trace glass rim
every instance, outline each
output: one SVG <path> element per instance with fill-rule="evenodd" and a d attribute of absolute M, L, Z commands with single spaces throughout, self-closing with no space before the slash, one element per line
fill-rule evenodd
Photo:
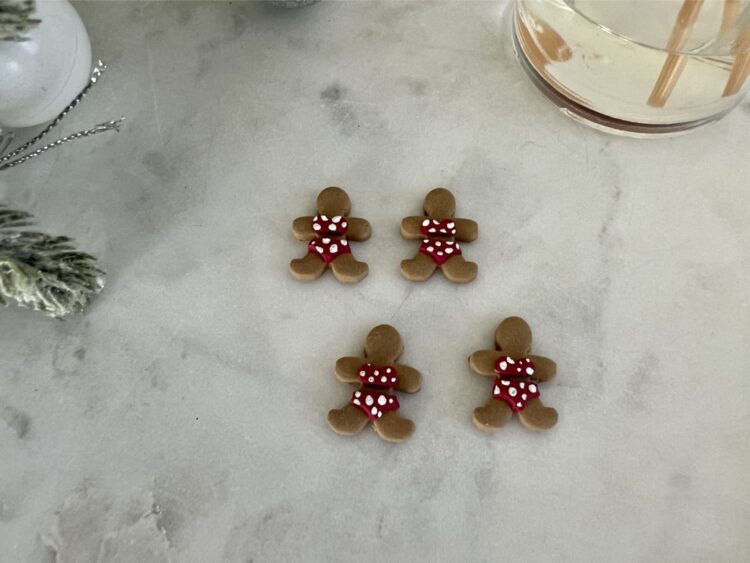
<path fill-rule="evenodd" d="M 736 51 L 735 46 L 741 34 L 746 33 L 750 34 L 750 2 L 746 3 L 744 17 L 739 15 L 738 20 L 745 19 L 744 25 L 737 25 L 733 40 L 723 45 L 723 50 L 711 51 L 711 47 L 715 45 L 719 37 L 719 33 L 706 42 L 692 49 L 681 49 L 671 50 L 664 46 L 657 46 L 634 37 L 619 32 L 594 19 L 575 7 L 575 0 L 561 0 L 567 9 L 591 24 L 605 31 L 613 36 L 628 42 L 650 50 L 678 55 L 709 57 L 725 57 L 742 55 L 750 52 L 750 40 L 746 41 L 746 48 Z M 600 0 L 604 2 L 650 2 L 654 0 Z M 516 0 L 516 4 L 523 0 Z"/>

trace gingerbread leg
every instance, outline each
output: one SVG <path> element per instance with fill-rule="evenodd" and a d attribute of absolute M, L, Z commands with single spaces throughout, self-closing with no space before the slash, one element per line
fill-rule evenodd
<path fill-rule="evenodd" d="M 556 424 L 558 417 L 557 411 L 553 408 L 545 406 L 540 399 L 536 398 L 529 401 L 524 409 L 518 413 L 519 420 L 523 426 L 530 430 L 536 431 L 549 429 Z"/>
<path fill-rule="evenodd" d="M 467 283 L 472 281 L 477 277 L 478 268 L 476 263 L 466 261 L 460 254 L 452 257 L 442 265 L 442 270 L 446 278 L 453 283 Z"/>
<path fill-rule="evenodd" d="M 331 267 L 335 276 L 340 282 L 349 283 L 354 283 L 360 281 L 367 276 L 369 269 L 367 263 L 357 261 L 351 253 L 338 256 L 331 263 Z"/>
<path fill-rule="evenodd" d="M 325 262 L 315 254 L 309 253 L 301 259 L 293 259 L 290 263 L 290 270 L 294 278 L 301 281 L 313 281 L 319 278 L 324 272 L 327 266 Z"/>
<path fill-rule="evenodd" d="M 414 431 L 415 425 L 411 420 L 401 417 L 397 412 L 393 411 L 386 413 L 380 418 L 373 423 L 374 428 L 380 437 L 384 440 L 391 442 L 402 442 L 408 439 Z"/>
<path fill-rule="evenodd" d="M 367 424 L 368 420 L 367 415 L 358 407 L 350 403 L 341 409 L 334 409 L 329 412 L 327 418 L 328 423 L 332 430 L 339 434 L 349 436 L 359 434 Z"/>
<path fill-rule="evenodd" d="M 498 429 L 504 426 L 510 419 L 512 415 L 512 411 L 509 405 L 504 401 L 490 398 L 485 405 L 474 410 L 472 419 L 474 424 L 479 430 L 486 431 L 490 431 Z"/>
<path fill-rule="evenodd" d="M 433 259 L 420 251 L 413 259 L 406 259 L 401 262 L 401 272 L 403 277 L 411 281 L 425 281 L 433 274 L 437 266 Z"/>

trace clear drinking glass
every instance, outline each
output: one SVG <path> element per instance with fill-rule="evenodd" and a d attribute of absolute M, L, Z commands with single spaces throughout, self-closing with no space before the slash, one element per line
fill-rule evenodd
<path fill-rule="evenodd" d="M 600 129 L 632 135 L 671 134 L 688 130 L 721 117 L 737 105 L 748 88 L 750 69 L 750 0 L 517 0 L 514 18 L 514 40 L 521 63 L 539 88 L 566 113 Z"/>

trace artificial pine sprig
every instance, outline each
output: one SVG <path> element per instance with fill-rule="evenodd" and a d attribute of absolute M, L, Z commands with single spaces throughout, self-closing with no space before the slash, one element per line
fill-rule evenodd
<path fill-rule="evenodd" d="M 55 237 L 34 231 L 16 230 L 34 224 L 33 216 L 27 212 L 10 210 L 0 204 L 0 304 L 6 304 L 7 298 L 16 301 L 20 306 L 29 307 L 55 317 L 62 317 L 71 313 L 83 311 L 94 295 L 100 292 L 104 284 L 104 272 L 95 266 L 95 257 L 76 250 L 70 237 Z"/>
<path fill-rule="evenodd" d="M 23 41 L 27 40 L 26 34 L 41 21 L 32 17 L 36 7 L 34 0 L 0 0 L 0 41 Z"/>

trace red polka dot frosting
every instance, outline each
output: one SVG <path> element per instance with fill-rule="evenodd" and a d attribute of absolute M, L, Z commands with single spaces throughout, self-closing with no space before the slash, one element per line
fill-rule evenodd
<path fill-rule="evenodd" d="M 308 252 L 318 255 L 324 262 L 329 263 L 333 261 L 338 256 L 351 253 L 348 241 L 344 238 L 328 237 L 318 237 L 309 242 L 308 247 Z"/>
<path fill-rule="evenodd" d="M 514 359 L 507 356 L 499 356 L 495 366 L 495 371 L 500 376 L 496 378 L 493 388 L 493 398 L 504 401 L 509 405 L 513 412 L 519 412 L 525 409 L 528 401 L 540 396 L 538 389 L 538 381 L 533 377 L 535 368 L 533 362 L 527 358 Z"/>
<path fill-rule="evenodd" d="M 330 218 L 325 215 L 316 215 L 313 219 L 313 230 L 320 235 L 326 234 L 337 235 L 342 235 L 346 234 L 348 227 L 348 223 L 345 217 L 337 215 Z"/>
<path fill-rule="evenodd" d="M 423 239 L 418 251 L 429 256 L 434 260 L 436 264 L 441 265 L 453 256 L 461 255 L 462 253 L 460 246 L 458 242 L 435 239 Z"/>
<path fill-rule="evenodd" d="M 399 404 L 396 396 L 376 391 L 362 390 L 358 390 L 353 393 L 351 402 L 362 410 L 366 414 L 370 421 L 375 421 L 382 417 L 384 413 L 399 409 Z"/>
<path fill-rule="evenodd" d="M 500 356 L 496 362 L 495 368 L 495 372 L 501 375 L 519 378 L 524 378 L 534 375 L 535 366 L 529 358 L 514 359 L 508 356 Z"/>
<path fill-rule="evenodd" d="M 395 387 L 398 381 L 398 374 L 396 370 L 393 366 L 378 366 L 368 363 L 361 366 L 359 372 L 359 381 L 365 385 L 390 388 Z"/>
<path fill-rule="evenodd" d="M 448 237 L 455 236 L 457 232 L 455 222 L 449 219 L 445 219 L 440 221 L 427 218 L 422 223 L 420 229 L 423 234 L 429 237 Z"/>

